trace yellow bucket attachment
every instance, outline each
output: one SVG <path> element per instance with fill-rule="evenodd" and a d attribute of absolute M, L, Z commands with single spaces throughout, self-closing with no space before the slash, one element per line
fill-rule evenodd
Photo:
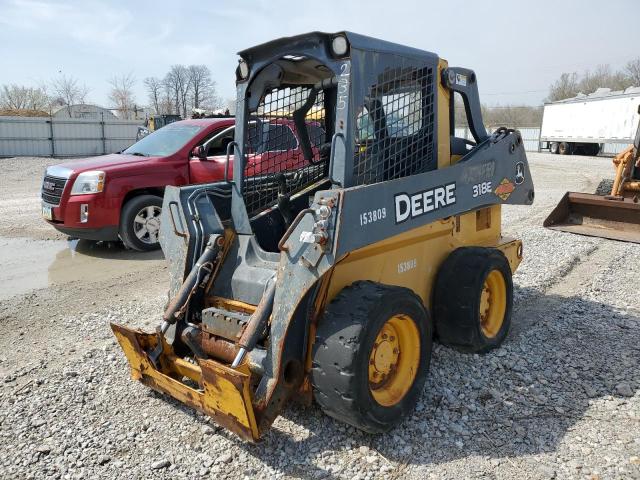
<path fill-rule="evenodd" d="M 215 361 L 199 359 L 197 365 L 175 356 L 171 347 L 165 343 L 163 351 L 157 362 L 159 369 L 154 366 L 148 355 L 157 345 L 158 336 L 111 323 L 111 327 L 130 364 L 132 378 L 139 381 L 155 390 L 169 395 L 181 402 L 209 415 L 219 424 L 246 440 L 255 441 L 260 438 L 251 399 L 249 370 L 246 365 L 233 369 Z M 185 377 L 198 384 L 199 388 L 190 387 L 180 380 Z"/>

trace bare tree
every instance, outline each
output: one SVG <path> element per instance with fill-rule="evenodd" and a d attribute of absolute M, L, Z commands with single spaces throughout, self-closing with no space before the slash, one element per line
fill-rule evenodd
<path fill-rule="evenodd" d="M 191 88 L 191 104 L 192 108 L 203 108 L 214 109 L 219 107 L 221 103 L 220 99 L 216 93 L 216 83 L 212 80 L 209 68 L 205 65 L 190 65 L 188 68 L 190 77 L 189 77 Z"/>
<path fill-rule="evenodd" d="M 37 88 L 42 94 L 44 100 L 46 100 L 46 103 L 43 109 L 51 115 L 53 108 L 56 103 L 56 98 L 52 95 L 51 95 L 49 86 L 44 82 L 40 82 L 40 84 Z"/>
<path fill-rule="evenodd" d="M 178 113 L 175 108 L 175 104 L 173 100 L 172 91 L 169 85 L 163 80 L 162 94 L 160 104 L 160 113 L 171 114 Z"/>
<path fill-rule="evenodd" d="M 0 107 L 4 109 L 24 109 L 26 101 L 26 87 L 22 87 L 14 84 L 10 85 L 3 85 L 0 94 Z"/>
<path fill-rule="evenodd" d="M 488 106 L 482 103 L 481 108 L 482 118 L 485 125 L 491 130 L 503 126 L 511 128 L 530 127 L 539 126 L 542 118 L 542 107 L 538 106 L 519 105 L 504 105 Z M 468 127 L 468 122 L 463 102 L 459 94 L 456 93 L 454 98 L 455 126 L 459 128 L 464 127 Z"/>
<path fill-rule="evenodd" d="M 225 103 L 226 109 L 227 110 L 229 111 L 231 115 L 235 115 L 236 113 L 236 105 L 237 99 L 234 97 L 232 97 L 227 99 Z"/>
<path fill-rule="evenodd" d="M 72 77 L 68 77 L 63 75 L 58 78 L 51 81 L 51 85 L 53 91 L 56 96 L 67 108 L 68 115 L 71 116 L 71 105 L 82 103 L 86 103 L 86 98 L 90 89 L 85 85 L 79 85 L 78 80 Z"/>
<path fill-rule="evenodd" d="M 78 103 L 82 104 L 86 104 L 87 102 L 87 98 L 90 91 L 89 87 L 85 84 L 83 84 L 79 86 L 78 97 Z"/>
<path fill-rule="evenodd" d="M 112 77 L 109 81 L 112 88 L 109 94 L 109 98 L 119 112 L 119 117 L 123 119 L 128 119 L 135 118 L 135 97 L 133 92 L 133 88 L 135 84 L 135 79 L 132 73 L 124 75 Z"/>
<path fill-rule="evenodd" d="M 188 68 L 183 65 L 173 65 L 165 77 L 164 81 L 165 85 L 168 90 L 170 95 L 174 102 L 176 113 L 181 115 L 186 118 L 187 114 L 187 107 L 190 90 L 190 77 Z"/>
<path fill-rule="evenodd" d="M 539 126 L 542 118 L 542 108 L 533 106 L 521 105 L 509 105 L 501 106 L 499 105 L 492 107 L 483 106 L 483 119 L 485 124 L 493 128 L 504 126 L 511 128 L 528 127 Z"/>
<path fill-rule="evenodd" d="M 562 73 L 559 79 L 550 86 L 548 95 L 546 101 L 552 102 L 568 98 L 575 97 L 579 91 L 578 80 L 578 74 L 574 72 L 572 73 Z"/>
<path fill-rule="evenodd" d="M 164 90 L 165 100 L 169 107 L 166 113 L 179 113 L 180 95 L 173 74 L 170 72 L 165 75 L 163 80 L 163 84 Z"/>
<path fill-rule="evenodd" d="M 150 103 L 158 113 L 178 114 L 185 117 L 195 108 L 213 110 L 222 106 L 223 102 L 217 94 L 215 81 L 213 81 L 210 69 L 205 65 L 192 65 L 188 66 L 176 64 L 171 67 L 162 80 L 155 77 L 148 77 L 144 81 Z"/>
<path fill-rule="evenodd" d="M 613 72 L 608 64 L 601 64 L 593 71 L 587 70 L 583 75 L 579 83 L 579 90 L 587 94 L 592 93 L 599 88 L 609 88 L 613 90 L 623 90 L 629 86 L 629 80 L 625 74 L 621 72 Z"/>
<path fill-rule="evenodd" d="M 594 92 L 599 88 L 609 88 L 613 90 L 623 90 L 631 86 L 640 86 L 640 57 L 629 62 L 623 71 L 613 71 L 609 65 L 605 64 L 599 65 L 593 70 L 587 70 L 580 76 L 576 73 L 563 73 L 558 80 L 550 86 L 549 93 L 546 101 L 555 101 L 564 99 L 574 97 L 579 93 L 590 94 Z"/>
<path fill-rule="evenodd" d="M 37 110 L 48 111 L 50 106 L 50 99 L 46 91 L 40 88 L 28 88 L 27 105 L 27 109 L 32 110 Z"/>
<path fill-rule="evenodd" d="M 7 109 L 41 111 L 47 111 L 50 103 L 50 100 L 45 90 L 38 88 L 29 87 L 12 84 L 13 85 L 3 85 L 0 91 L 0 108 Z"/>
<path fill-rule="evenodd" d="M 163 82 L 159 78 L 155 77 L 146 77 L 143 82 L 147 90 L 149 100 L 151 103 L 156 114 L 165 113 L 161 109 L 162 96 L 163 90 Z"/>
<path fill-rule="evenodd" d="M 206 91 L 212 83 L 210 72 L 208 68 L 204 65 L 191 65 L 188 67 L 189 73 L 189 79 L 192 91 L 192 102 L 194 108 L 199 108 L 204 98 L 207 94 Z"/>
<path fill-rule="evenodd" d="M 625 67 L 625 72 L 630 81 L 633 86 L 640 87 L 640 57 L 627 63 Z"/>

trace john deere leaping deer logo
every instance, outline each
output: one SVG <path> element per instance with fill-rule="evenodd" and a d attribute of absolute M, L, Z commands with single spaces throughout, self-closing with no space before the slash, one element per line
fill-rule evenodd
<path fill-rule="evenodd" d="M 504 201 L 506 201 L 515 189 L 515 185 L 511 181 L 506 178 L 504 178 L 496 188 L 493 192 Z"/>
<path fill-rule="evenodd" d="M 516 167 L 515 184 L 518 185 L 522 184 L 525 180 L 525 174 L 524 163 L 519 161 L 516 165 Z"/>

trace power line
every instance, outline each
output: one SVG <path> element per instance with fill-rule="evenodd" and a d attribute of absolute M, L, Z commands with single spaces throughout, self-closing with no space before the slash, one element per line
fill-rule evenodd
<path fill-rule="evenodd" d="M 528 109 L 537 108 L 541 108 L 545 105 L 539 104 L 541 105 L 522 105 L 500 106 L 489 106 L 485 105 L 483 106 L 487 109 L 493 110 L 498 109 Z"/>
<path fill-rule="evenodd" d="M 483 93 L 480 95 L 485 96 L 489 96 L 510 95 L 530 94 L 537 93 L 544 93 L 548 91 L 548 89 L 544 89 L 546 90 L 537 90 L 523 91 L 505 92 L 497 93 L 499 92 L 487 93 Z"/>

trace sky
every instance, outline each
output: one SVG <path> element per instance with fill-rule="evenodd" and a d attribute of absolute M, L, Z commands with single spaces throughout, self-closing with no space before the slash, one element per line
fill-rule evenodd
<path fill-rule="evenodd" d="M 450 65 L 470 68 L 476 71 L 482 101 L 489 105 L 521 104 L 540 105 L 547 93 L 549 85 L 563 72 L 582 71 L 607 63 L 616 70 L 640 55 L 640 29 L 638 25 L 638 0 L 610 0 L 605 4 L 597 0 L 475 1 L 385 0 L 325 0 L 318 2 L 271 0 L 199 1 L 177 0 L 100 1 L 90 0 L 74 1 L 0 0 L 0 83 L 37 86 L 61 75 L 74 76 L 91 89 L 88 98 L 91 103 L 108 106 L 109 77 L 131 73 L 136 79 L 135 93 L 138 104 L 147 105 L 147 96 L 141 80 L 149 76 L 162 77 L 172 64 L 205 64 L 211 69 L 220 96 L 225 100 L 235 97 L 234 74 L 239 50 L 277 38 L 317 30 L 329 32 L 348 30 L 430 51 L 448 60 Z"/>

